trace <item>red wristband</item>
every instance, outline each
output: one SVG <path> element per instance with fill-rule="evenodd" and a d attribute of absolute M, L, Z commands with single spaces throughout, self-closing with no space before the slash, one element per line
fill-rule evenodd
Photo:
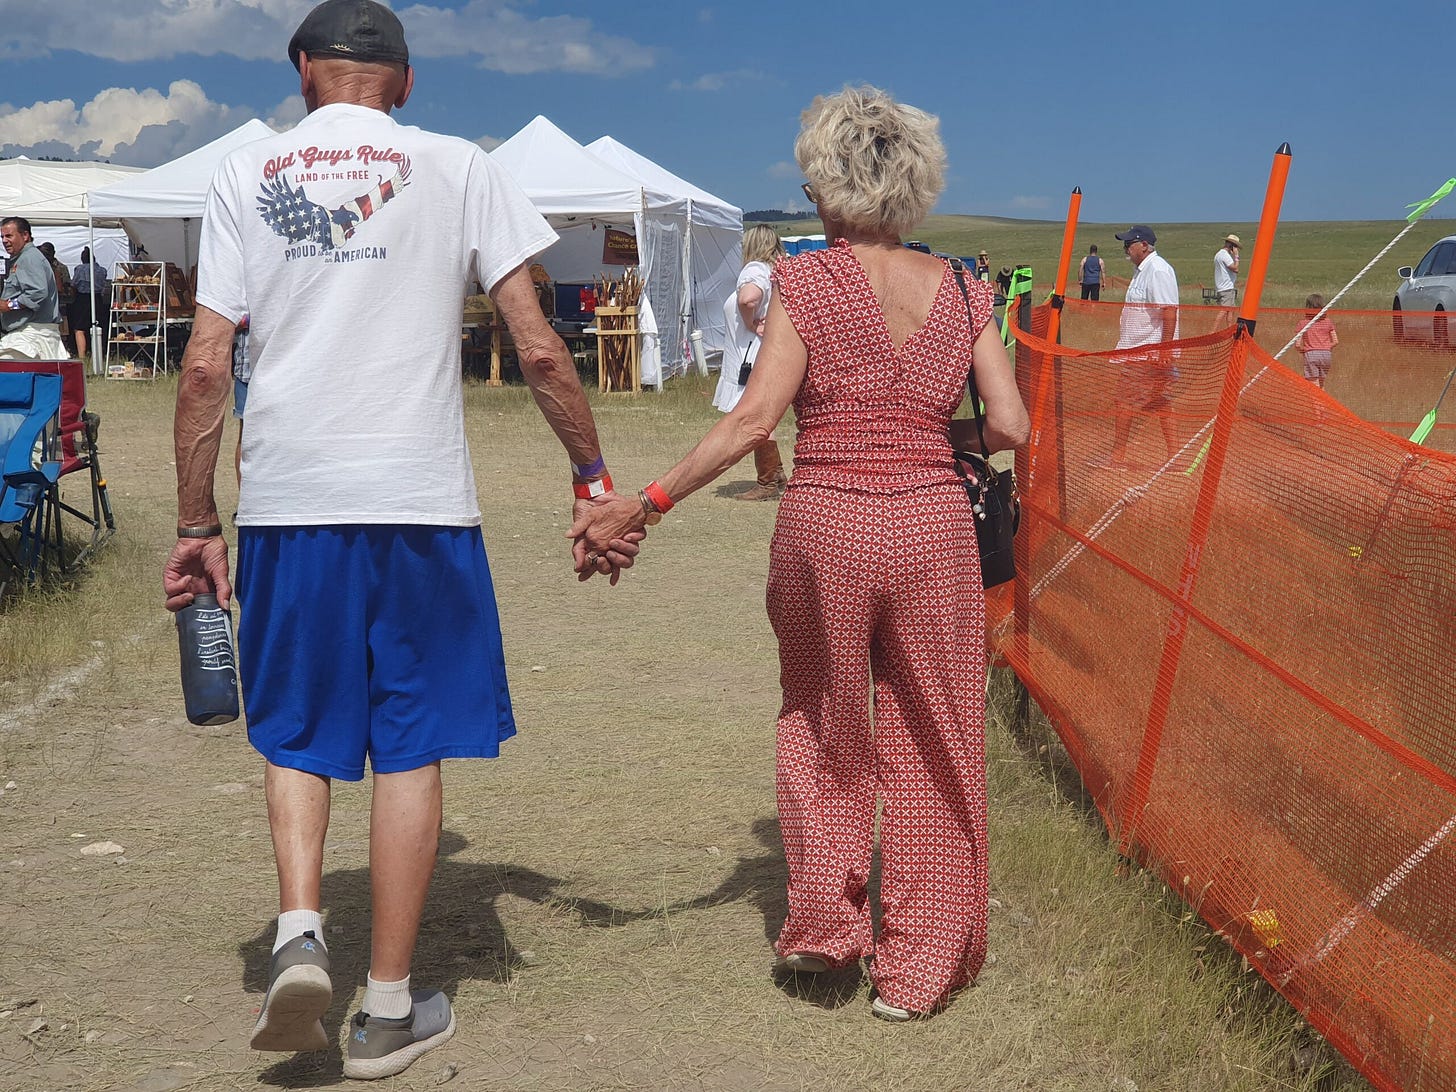
<path fill-rule="evenodd" d="M 657 482 L 653 481 L 643 488 L 643 492 L 659 513 L 665 514 L 674 506 L 674 502 Z"/>
<path fill-rule="evenodd" d="M 604 474 L 601 478 L 593 481 L 573 484 L 573 493 L 576 498 L 590 500 L 612 490 L 613 486 L 610 475 Z"/>

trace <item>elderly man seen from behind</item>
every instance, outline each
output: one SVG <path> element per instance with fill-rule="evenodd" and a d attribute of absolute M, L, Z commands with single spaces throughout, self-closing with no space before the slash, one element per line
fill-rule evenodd
<path fill-rule="evenodd" d="M 280 888 L 278 927 L 268 989 L 250 1042 L 259 1051 L 327 1050 L 332 981 L 320 899 L 332 781 L 373 777 L 369 842 L 372 907 L 370 963 L 362 1006 L 347 1026 L 343 1076 L 368 1080 L 394 1075 L 452 1036 L 456 1021 L 443 991 L 411 990 L 411 964 L 437 851 L 442 815 L 441 761 L 495 756 L 515 731 L 500 628 L 464 423 L 459 341 L 465 285 L 478 280 L 490 293 L 513 335 L 524 379 L 570 459 L 578 507 L 612 492 L 590 410 L 565 346 L 546 324 L 527 267 L 557 237 L 512 179 L 475 144 L 397 123 L 389 114 L 410 98 L 414 75 L 400 19 L 374 0 L 326 0 L 304 18 L 288 47 L 309 113 L 293 130 L 237 148 L 217 168 L 200 236 L 196 326 L 184 359 L 174 426 L 178 483 L 178 538 L 163 575 L 168 608 L 177 611 L 207 591 L 229 600 L 228 555 L 213 489 L 230 381 L 234 328 L 249 315 L 249 376 L 238 513 L 239 661 L 251 743 L 266 760 L 264 781 Z M 625 539 L 583 560 L 611 578 L 631 562 L 637 544 Z"/>
<path fill-rule="evenodd" d="M 56 281 L 49 262 L 32 241 L 31 225 L 24 218 L 13 216 L 0 220 L 0 239 L 13 262 L 0 297 L 0 360 L 60 360 L 68 357 L 60 332 L 59 300 Z"/>

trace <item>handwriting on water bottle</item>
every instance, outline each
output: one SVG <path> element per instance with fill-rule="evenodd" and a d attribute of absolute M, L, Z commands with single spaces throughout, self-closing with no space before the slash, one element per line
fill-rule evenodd
<path fill-rule="evenodd" d="M 196 665 L 202 670 L 232 672 L 234 668 L 232 649 L 233 645 L 230 616 L 222 608 L 211 609 L 198 609 L 196 616 Z"/>

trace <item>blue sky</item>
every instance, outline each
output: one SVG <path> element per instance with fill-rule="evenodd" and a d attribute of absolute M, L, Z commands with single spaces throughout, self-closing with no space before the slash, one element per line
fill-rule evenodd
<path fill-rule="evenodd" d="M 629 5 L 563 3 L 556 0 L 391 0 L 407 28 L 417 71 L 416 93 L 400 120 L 492 144 L 542 112 L 583 143 L 607 132 L 687 179 L 747 209 L 803 205 L 791 152 L 800 112 L 815 94 L 866 80 L 940 116 L 951 165 L 940 212 L 1061 219 L 1071 187 L 1081 185 L 1087 221 L 1249 221 L 1257 218 L 1272 153 L 1286 139 L 1295 153 L 1283 214 L 1288 219 L 1393 219 L 1456 172 L 1456 143 L 1450 136 L 1456 4 L 1415 8 L 1354 2 L 1076 3 L 883 2 L 687 4 L 648 0 Z M 286 126 L 303 113 L 285 43 L 312 0 L 46 0 L 0 0 L 0 20 L 10 44 L 0 91 L 0 154 L 51 154 L 153 165 L 190 150 L 253 116 Z"/>

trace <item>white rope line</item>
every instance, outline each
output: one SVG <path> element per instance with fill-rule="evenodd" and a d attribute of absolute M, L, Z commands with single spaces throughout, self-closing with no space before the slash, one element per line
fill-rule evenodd
<path fill-rule="evenodd" d="M 1197 444 L 1201 447 L 1203 438 L 1216 422 L 1216 417 L 1210 419 L 1175 453 L 1142 484 L 1131 486 L 1097 521 L 1085 536 L 1088 542 L 1096 540 L 1127 508 L 1147 494 L 1155 483 L 1184 457 L 1192 446 Z M 1347 293 L 1421 221 L 1416 220 L 1409 223 L 1383 248 L 1312 318 L 1273 356 L 1279 360 L 1308 328 L 1333 307 L 1335 303 Z M 1061 574 L 1087 547 L 1079 540 L 1047 572 L 1033 587 L 1030 593 L 1030 600 L 1035 600 L 1055 578 Z M 1265 365 L 1243 385 L 1239 393 L 1240 398 L 1267 373 L 1269 365 Z"/>
<path fill-rule="evenodd" d="M 1453 815 L 1418 847 L 1327 932 L 1317 950 L 1308 958 L 1302 961 L 1284 976 L 1285 983 L 1296 973 L 1320 962 L 1336 947 L 1392 893 L 1446 838 L 1456 827 L 1456 815 Z"/>
<path fill-rule="evenodd" d="M 1317 320 L 1321 318 L 1367 273 L 1398 244 L 1400 240 L 1421 221 L 1416 220 L 1409 223 L 1373 258 L 1358 272 L 1351 281 L 1326 303 L 1324 307 L 1314 316 L 1274 355 L 1274 359 L 1279 360 Z"/>

